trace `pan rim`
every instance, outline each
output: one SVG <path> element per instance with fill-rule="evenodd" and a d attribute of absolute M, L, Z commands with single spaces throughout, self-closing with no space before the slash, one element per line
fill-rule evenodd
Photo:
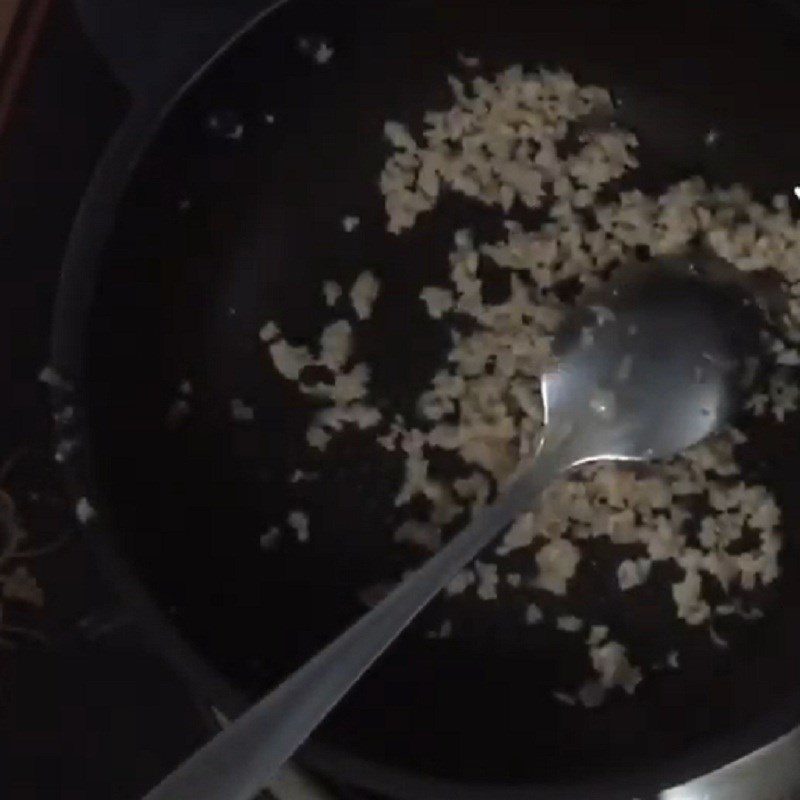
<path fill-rule="evenodd" d="M 68 402 L 76 407 L 80 437 L 87 443 L 80 455 L 66 466 L 68 491 L 74 501 L 88 496 L 94 503 L 99 494 L 93 476 L 93 456 L 81 404 L 81 385 L 86 322 L 99 275 L 99 255 L 113 227 L 113 213 L 143 154 L 156 141 L 163 124 L 181 100 L 238 42 L 292 0 L 273 0 L 232 34 L 203 64 L 178 85 L 169 84 L 146 101 L 134 103 L 128 116 L 107 147 L 87 187 L 66 248 L 55 303 L 49 362 L 56 372 L 75 383 L 68 388 L 55 387 L 52 399 L 58 409 Z M 310 769 L 369 790 L 388 792 L 399 799 L 452 800 L 535 800 L 565 800 L 569 797 L 590 796 L 599 800 L 637 792 L 655 792 L 718 769 L 759 750 L 776 746 L 787 733 L 800 730 L 800 690 L 789 694 L 745 728 L 720 735 L 693 747 L 692 752 L 665 757 L 659 767 L 629 775 L 601 776 L 591 782 L 510 786 L 496 783 L 466 784 L 414 773 L 353 755 L 330 745 L 310 741 L 298 752 L 297 761 Z M 118 592 L 122 605 L 130 607 L 135 624 L 148 644 L 156 650 L 200 699 L 234 716 L 250 705 L 245 695 L 207 661 L 189 640 L 173 625 L 116 546 L 101 506 L 99 516 L 85 527 L 86 536 L 105 581 Z M 110 215 L 107 228 L 88 226 L 81 215 L 99 204 Z"/>

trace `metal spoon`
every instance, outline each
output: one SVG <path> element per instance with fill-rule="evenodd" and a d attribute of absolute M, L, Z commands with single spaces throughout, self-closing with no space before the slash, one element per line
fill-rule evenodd
<path fill-rule="evenodd" d="M 494 503 L 477 511 L 469 525 L 381 602 L 279 686 L 188 759 L 147 796 L 145 800 L 250 800 L 277 772 L 340 699 L 421 610 L 465 566 L 521 513 L 530 509 L 539 493 L 564 470 L 596 459 L 630 461 L 669 457 L 717 431 L 734 411 L 758 364 L 760 319 L 755 307 L 735 284 L 709 280 L 703 273 L 719 271 L 719 260 L 704 256 L 693 261 L 675 260 L 627 267 L 597 296 L 575 310 L 554 340 L 555 361 L 541 381 L 546 423 L 535 456 L 523 466 Z"/>

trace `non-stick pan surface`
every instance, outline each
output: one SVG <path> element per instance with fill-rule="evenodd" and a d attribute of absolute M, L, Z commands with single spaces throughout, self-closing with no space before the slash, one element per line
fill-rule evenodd
<path fill-rule="evenodd" d="M 700 172 L 711 182 L 744 181 L 759 192 L 789 191 L 800 174 L 800 107 L 797 96 L 800 38 L 790 18 L 764 4 L 739 2 L 669 3 L 393 0 L 336 3 L 295 0 L 268 17 L 222 58 L 176 105 L 135 174 L 104 255 L 88 328 L 84 388 L 98 499 L 107 534 L 193 648 L 236 687 L 256 697 L 327 642 L 360 612 L 357 591 L 414 563 L 390 541 L 395 512 L 391 500 L 403 464 L 381 458 L 358 436 L 342 439 L 320 463 L 308 460 L 302 438 L 311 406 L 275 374 L 257 332 L 265 320 L 276 319 L 291 339 L 313 341 L 333 315 L 318 290 L 324 278 L 347 284 L 367 267 L 382 277 L 382 299 L 358 338 L 359 355 L 374 365 L 376 393 L 390 407 L 406 411 L 444 356 L 446 341 L 415 298 L 422 284 L 445 278 L 449 242 L 456 226 L 500 233 L 501 218 L 449 198 L 401 238 L 387 234 L 377 178 L 387 153 L 381 130 L 385 120 L 419 121 L 425 110 L 449 105 L 446 74 L 458 69 L 457 51 L 480 55 L 486 73 L 517 63 L 565 67 L 582 80 L 612 87 L 624 122 L 640 134 L 643 168 L 633 182 L 648 191 Z M 366 760 L 379 776 L 385 768 L 461 785 L 623 785 L 633 771 L 650 775 L 655 785 L 687 777 L 787 730 L 797 720 L 800 643 L 797 551 L 793 535 L 800 527 L 800 438 L 764 430 L 749 465 L 773 485 L 785 509 L 787 544 L 785 578 L 768 618 L 722 654 L 690 643 L 684 671 L 653 679 L 634 697 L 591 712 L 561 707 L 549 694 L 565 663 L 562 639 L 552 634 L 524 635 L 500 613 L 476 610 L 464 636 L 444 642 L 421 635 L 437 614 L 435 606 L 366 677 L 318 733 L 306 756 L 319 766 Z M 296 506 L 310 510 L 312 540 L 261 553 L 258 535 Z M 659 629 L 645 608 L 637 619 L 623 618 L 612 597 L 597 601 L 633 637 L 659 644 Z M 192 383 L 191 415 L 177 428 L 164 421 L 184 379 Z M 335 57 L 322 67 L 300 51 L 297 37 L 331 42 Z M 297 466 L 323 470 L 316 489 L 285 480 Z M 232 397 L 255 406 L 254 424 L 230 419 Z M 353 213 L 362 217 L 357 235 L 342 234 L 341 217 Z M 431 783 L 424 797 L 457 797 L 457 789 L 435 790 Z M 703 140 L 710 128 L 721 134 L 712 149 Z"/>

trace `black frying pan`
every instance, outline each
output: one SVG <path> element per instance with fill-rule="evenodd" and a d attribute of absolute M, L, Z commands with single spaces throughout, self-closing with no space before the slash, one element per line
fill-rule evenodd
<path fill-rule="evenodd" d="M 445 342 L 414 299 L 422 284 L 445 276 L 448 243 L 455 225 L 497 225 L 465 203 L 449 199 L 402 238 L 388 236 L 376 180 L 387 151 L 380 133 L 385 119 L 419 120 L 424 110 L 449 103 L 445 76 L 456 67 L 456 51 L 480 54 L 488 72 L 514 64 L 564 66 L 581 80 L 611 86 L 620 102 L 623 121 L 639 133 L 646 168 L 634 182 L 647 191 L 700 172 L 713 182 L 744 181 L 760 193 L 789 190 L 800 171 L 800 117 L 795 80 L 800 62 L 800 26 L 775 6 L 735 0 L 669 3 L 388 0 L 338 3 L 290 0 L 239 37 L 172 102 L 190 64 L 215 41 L 214 32 L 182 39 L 175 19 L 158 52 L 175 56 L 147 63 L 134 110 L 97 171 L 69 245 L 55 321 L 52 363 L 78 383 L 79 423 L 87 445 L 71 470 L 77 494 L 90 494 L 101 515 L 87 530 L 101 560 L 137 611 L 153 640 L 208 698 L 233 713 L 295 668 L 361 613 L 356 591 L 414 563 L 391 543 L 391 501 L 401 464 L 378 460 L 359 437 L 344 438 L 319 465 L 326 478 L 314 492 L 287 486 L 286 474 L 307 461 L 301 438 L 310 407 L 272 371 L 256 332 L 266 319 L 278 319 L 291 339 L 314 339 L 329 318 L 318 285 L 329 277 L 347 284 L 365 267 L 380 271 L 385 300 L 359 338 L 360 355 L 375 364 L 377 394 L 404 411 L 439 364 Z M 567 666 L 557 641 L 522 636 L 499 614 L 476 611 L 467 637 L 437 642 L 421 635 L 432 616 L 422 619 L 364 679 L 300 754 L 307 765 L 374 789 L 409 798 L 600 797 L 644 795 L 721 765 L 791 729 L 800 719 L 797 551 L 791 534 L 800 527 L 796 480 L 800 457 L 797 437 L 765 429 L 749 459 L 783 501 L 788 537 L 784 580 L 770 615 L 723 656 L 698 648 L 682 672 L 651 681 L 633 698 L 590 713 L 558 706 L 549 693 Z M 261 554 L 258 534 L 299 502 L 312 511 L 312 542 Z M 194 384 L 193 414 L 175 430 L 164 419 L 185 377 Z M 324 37 L 336 47 L 334 60 L 323 69 L 298 52 L 297 37 Z M 255 425 L 233 425 L 228 407 L 234 396 L 256 405 Z M 357 236 L 341 236 L 340 219 L 353 211 L 363 219 Z M 646 616 L 630 623 L 632 636 L 659 638 Z M 702 135 L 711 127 L 721 131 L 719 147 L 705 148 Z M 236 27 L 223 12 L 219 32 Z"/>

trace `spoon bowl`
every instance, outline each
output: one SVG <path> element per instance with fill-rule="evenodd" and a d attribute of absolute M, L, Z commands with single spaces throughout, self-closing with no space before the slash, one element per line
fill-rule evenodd
<path fill-rule="evenodd" d="M 737 282 L 708 278 L 709 272 L 721 273 L 719 259 L 705 255 L 689 260 L 664 259 L 619 269 L 611 282 L 572 313 L 554 339 L 554 365 L 542 377 L 546 438 L 569 429 L 570 456 L 574 464 L 597 460 L 646 460 L 670 457 L 712 434 L 736 412 L 756 375 L 761 358 L 760 332 L 763 326 L 759 308 Z"/>

